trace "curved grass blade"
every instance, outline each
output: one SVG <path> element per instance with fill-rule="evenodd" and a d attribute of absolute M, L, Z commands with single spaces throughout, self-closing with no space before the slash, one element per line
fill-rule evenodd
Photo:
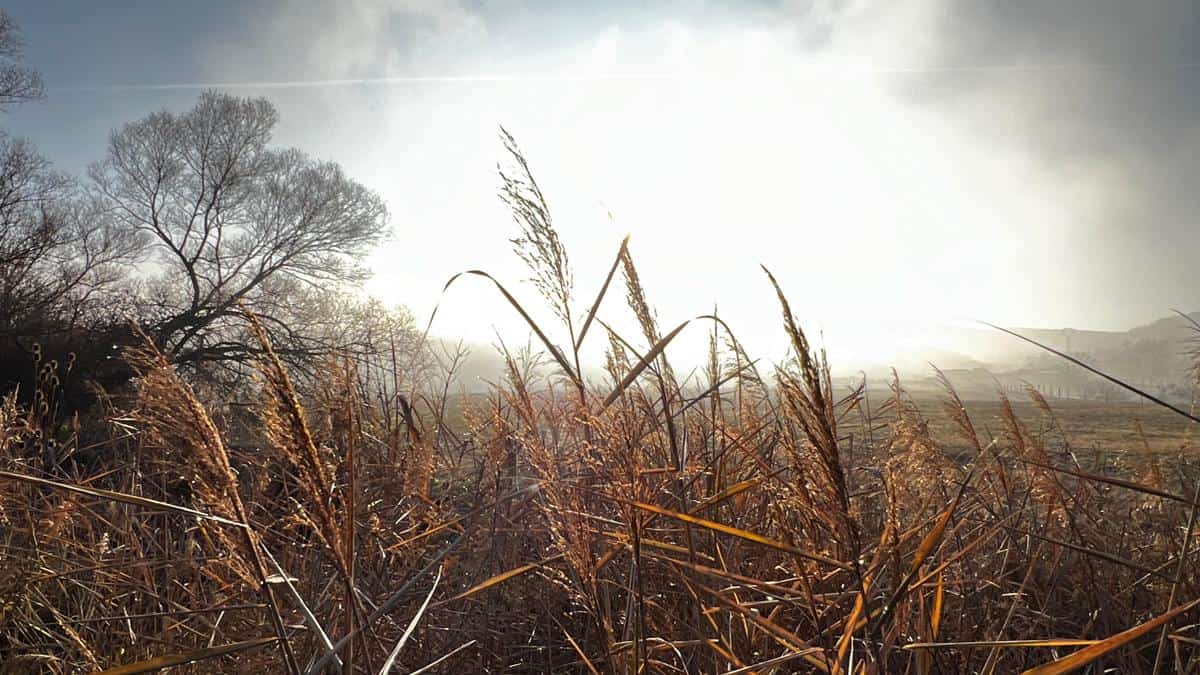
<path fill-rule="evenodd" d="M 1088 664 L 1106 654 L 1114 650 L 1127 645 L 1178 616 L 1190 610 L 1200 604 L 1200 598 L 1174 608 L 1155 618 L 1050 663 L 1024 671 L 1023 675 L 1059 675 L 1070 672 Z"/>
<path fill-rule="evenodd" d="M 802 592 L 790 587 L 708 566 L 690 562 L 652 553 L 645 553 L 646 557 L 683 567 L 701 574 L 718 578 L 732 582 L 750 589 L 759 590 L 768 595 L 773 595 L 781 598 L 802 597 Z"/>
<path fill-rule="evenodd" d="M 589 311 L 586 317 L 574 346 L 576 350 L 580 349 L 584 339 L 615 274 L 620 264 L 622 257 L 627 251 L 630 235 L 626 235 L 623 239 L 617 255 L 594 302 Z"/>
<path fill-rule="evenodd" d="M 765 477 L 759 477 L 741 481 L 728 487 L 723 490 L 700 501 L 689 510 L 692 515 L 714 507 L 748 490 L 758 486 L 764 481 Z"/>
<path fill-rule="evenodd" d="M 936 639 L 940 628 L 944 603 L 944 576 L 939 573 L 931 615 L 930 626 L 931 630 L 930 634 L 933 639 Z"/>
<path fill-rule="evenodd" d="M 915 554 L 909 571 L 902 581 L 898 585 L 886 604 L 881 615 L 884 620 L 890 618 L 892 612 L 903 597 L 910 590 L 909 586 L 919 573 L 923 564 L 939 545 L 951 520 L 961 501 L 967 487 L 974 475 L 975 466 L 964 479 L 952 501 L 938 517 L 931 529 L 922 540 Z"/>
<path fill-rule="evenodd" d="M 683 406 L 677 411 L 673 413 L 673 417 L 678 417 L 697 404 L 705 400 L 721 387 L 750 370 L 756 365 L 757 360 L 754 360 L 737 369 L 711 385 L 701 393 L 693 397 Z"/>
<path fill-rule="evenodd" d="M 613 403 L 662 352 L 668 345 L 690 322 L 689 320 L 682 323 L 655 344 L 626 375 L 605 400 L 602 406 L 602 410 Z"/>
<path fill-rule="evenodd" d="M 849 571 L 853 569 L 851 565 L 820 554 L 807 551 L 798 548 L 743 529 L 693 516 L 650 504 L 612 498 L 639 509 L 732 536 L 811 560 Z"/>
<path fill-rule="evenodd" d="M 600 675 L 598 670 L 587 656 L 581 647 L 562 624 L 555 618 L 554 620 L 557 625 L 583 663 L 587 668 L 591 675 Z"/>
<path fill-rule="evenodd" d="M 718 604 L 733 612 L 740 614 L 763 630 L 766 634 L 772 637 L 777 643 L 793 652 L 808 652 L 810 644 L 794 633 L 772 621 L 769 617 L 727 598 L 718 591 L 698 582 L 688 581 L 688 585 L 703 591 L 713 598 Z"/>
<path fill-rule="evenodd" d="M 293 584 L 293 578 L 289 576 L 262 542 L 258 542 L 267 559 L 275 569 L 280 580 L 299 607 L 304 615 L 306 622 L 314 632 L 326 650 L 333 650 L 333 644 L 325 630 Z M 335 666 L 340 670 L 343 666 L 340 656 L 335 654 L 334 659 Z"/>
<path fill-rule="evenodd" d="M 679 554 L 692 555 L 704 560 L 713 561 L 713 557 L 701 551 L 691 551 L 685 546 L 677 545 L 641 536 L 639 540 L 641 546 L 645 548 L 653 548 Z M 601 531 L 599 534 L 619 544 L 621 548 L 632 548 L 632 538 L 625 532 Z"/>
<path fill-rule="evenodd" d="M 1061 473 L 1092 481 L 1132 490 L 1145 494 L 1178 502 L 1189 506 L 1196 507 L 1200 506 L 1194 501 L 1182 496 L 1139 483 L 1107 476 L 1068 469 L 1048 464 L 1021 458 L 1015 458 L 1017 461 Z"/>
<path fill-rule="evenodd" d="M 533 570 L 558 559 L 562 558 L 565 554 L 558 554 L 539 561 L 531 562 L 495 575 L 450 598 L 437 602 L 436 606 L 463 599 L 470 596 Z"/>
<path fill-rule="evenodd" d="M 979 322 L 1025 341 L 1083 368 L 1100 377 L 1156 404 L 1166 408 L 1194 422 L 1200 423 L 1200 418 L 1193 415 L 1176 406 L 1104 372 L 1072 356 L 1043 344 L 1033 339 L 1016 332 L 985 321 Z"/>
<path fill-rule="evenodd" d="M 241 610 L 262 609 L 268 606 L 263 603 L 247 603 L 243 604 L 230 604 L 198 609 L 184 609 L 142 613 L 80 618 L 71 619 L 67 618 L 60 619 L 59 623 L 65 625 L 75 625 L 116 621 L 126 621 L 150 618 L 172 618 L 182 616 L 192 616 L 202 614 L 230 612 Z"/>
<path fill-rule="evenodd" d="M 99 498 L 112 500 L 139 506 L 166 510 L 241 528 L 249 528 L 244 523 L 166 502 L 130 494 L 69 484 L 7 471 L 0 471 L 0 478 L 6 478 L 12 480 L 49 487 Z"/>
<path fill-rule="evenodd" d="M 426 665 L 416 670 L 412 671 L 411 675 L 419 675 L 428 671 L 445 661 L 455 654 L 477 643 L 477 639 L 472 639 L 447 653 Z"/>
<path fill-rule="evenodd" d="M 456 274 L 447 281 L 441 292 L 445 293 L 456 280 L 465 275 L 479 276 L 487 279 L 492 282 L 509 303 L 521 316 L 534 332 L 542 343 L 550 352 L 559 365 L 572 381 L 578 385 L 582 383 L 580 376 L 574 370 L 560 349 L 553 344 L 542 330 L 511 293 L 497 280 L 489 274 L 481 270 L 468 270 Z"/>
<path fill-rule="evenodd" d="M 727 323 L 715 314 L 705 314 L 696 318 L 699 319 L 710 320 L 722 328 L 737 352 L 745 356 L 746 352 L 735 334 Z M 756 367 L 757 359 L 752 360 L 747 357 L 748 367 L 757 381 L 765 381 L 762 375 Z"/>
<path fill-rule="evenodd" d="M 200 649 L 182 653 L 161 656 L 138 662 L 101 671 L 98 675 L 129 675 L 152 672 L 171 667 L 213 658 L 242 651 L 276 642 L 279 638 L 272 637 L 243 641 L 219 646 Z"/>
<path fill-rule="evenodd" d="M 828 672 L 828 667 L 824 658 L 819 658 L 814 654 L 823 652 L 820 648 L 815 649 L 807 642 L 794 633 L 773 622 L 770 618 L 725 597 L 719 592 L 702 584 L 687 581 L 680 571 L 676 570 L 687 585 L 701 590 L 708 594 L 721 606 L 740 615 L 762 630 L 779 644 L 823 672 Z"/>
<path fill-rule="evenodd" d="M 1048 638 L 1046 639 L 978 641 L 909 643 L 903 646 L 904 650 L 943 649 L 1007 648 L 1048 648 L 1078 646 L 1088 646 L 1098 644 L 1100 640 L 1061 638 Z"/>
<path fill-rule="evenodd" d="M 380 675 L 388 675 L 394 663 L 400 652 L 415 629 L 429 605 L 431 599 L 436 591 L 442 576 L 443 569 L 440 567 L 429 592 L 422 604 L 415 614 L 406 628 L 400 639 L 387 658 L 378 674 Z"/>
<path fill-rule="evenodd" d="M 321 672 L 332 660 L 334 656 L 348 642 L 367 628 L 376 620 L 396 607 L 408 594 L 409 589 L 462 543 L 468 533 L 464 531 L 451 541 L 432 558 L 420 569 L 411 575 L 405 583 L 368 615 L 363 625 L 340 638 L 334 645 L 333 649 L 326 652 L 305 670 L 305 675 L 314 675 Z"/>
<path fill-rule="evenodd" d="M 721 675 L 739 675 L 745 673 L 753 673 L 770 666 L 775 666 L 799 658 L 803 658 L 819 652 L 822 650 L 815 647 L 807 650 L 790 652 L 786 654 L 753 664 L 726 671 Z"/>
<path fill-rule="evenodd" d="M 1095 557 L 1145 574 L 1157 577 L 1168 582 L 1172 582 L 1172 577 L 1158 569 L 1153 569 L 1116 555 L 1070 542 L 1048 535 L 1040 534 L 1014 527 L 1007 527 L 1011 531 L 1037 539 L 1043 542 L 1068 548 L 1084 555 Z"/>

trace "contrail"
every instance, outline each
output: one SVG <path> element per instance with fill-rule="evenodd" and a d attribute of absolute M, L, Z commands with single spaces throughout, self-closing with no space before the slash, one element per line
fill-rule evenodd
<path fill-rule="evenodd" d="M 857 75 L 906 75 L 1003 72 L 1029 72 L 1146 69 L 1200 69 L 1200 62 L 1160 63 L 1094 63 L 968 65 L 960 66 L 886 67 L 882 66 L 837 64 L 825 65 L 812 64 L 765 73 L 761 71 L 754 74 L 706 72 L 582 74 L 466 75 L 424 76 L 395 76 L 333 79 L 120 84 L 86 85 L 71 85 L 54 88 L 60 91 L 95 92 L 195 90 L 210 89 L 291 89 L 374 85 L 504 83 L 540 83 L 643 81 L 742 81 L 748 79 L 784 79 L 789 76 L 812 75 L 850 76 Z"/>
<path fill-rule="evenodd" d="M 635 80 L 655 81 L 681 79 L 679 75 L 665 74 L 610 74 L 606 75 L 484 75 L 450 76 L 406 76 L 330 79 L 238 82 L 205 82 L 138 84 L 80 85 L 57 88 L 62 91 L 157 91 L 211 89 L 236 89 L 240 88 L 271 89 L 336 87 L 367 85 L 404 84 L 471 83 L 572 82 Z"/>

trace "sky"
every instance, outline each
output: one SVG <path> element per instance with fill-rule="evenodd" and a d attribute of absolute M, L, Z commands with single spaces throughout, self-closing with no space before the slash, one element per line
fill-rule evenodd
<path fill-rule="evenodd" d="M 1195 305 L 1200 193 L 1192 185 L 1200 157 L 1200 2 L 1105 0 L 799 0 L 779 2 L 426 2 L 419 0 L 139 2 L 86 3 L 40 0 L 6 6 L 24 32 L 26 64 L 44 74 L 46 98 L 10 112 L 3 123 L 11 133 L 30 138 L 60 169 L 77 174 L 102 157 L 109 131 L 160 109 L 186 110 L 206 87 L 271 99 L 281 114 L 274 141 L 335 162 L 387 200 L 395 236 L 372 256 L 371 294 L 409 307 L 422 324 L 441 302 L 433 332 L 478 342 L 522 340 L 527 332 L 493 289 L 474 278 L 441 293 L 444 282 L 461 269 L 487 269 L 535 306 L 533 287 L 508 241 L 519 233 L 497 196 L 501 125 L 515 136 L 539 181 L 574 266 L 579 311 L 589 306 L 626 233 L 649 299 L 667 327 L 716 308 L 751 349 L 776 357 L 785 347 L 776 299 L 759 264 L 775 272 L 800 320 L 827 347 L 835 366 L 893 361 L 917 348 L 959 349 L 941 341 L 940 327 L 977 318 L 1012 326 L 1126 329 Z M 633 325 L 615 293 L 599 315 L 619 328 Z M 678 348 L 699 353 L 704 330 L 697 328 Z"/>

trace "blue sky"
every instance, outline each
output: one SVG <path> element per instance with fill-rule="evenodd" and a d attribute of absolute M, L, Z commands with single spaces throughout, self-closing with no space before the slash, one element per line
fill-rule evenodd
<path fill-rule="evenodd" d="M 75 172 L 100 157 L 109 130 L 160 107 L 187 104 L 195 94 L 88 89 L 110 85 L 197 81 L 204 73 L 193 46 L 245 20 L 238 8 L 243 2 L 168 3 L 145 1 L 102 3 L 48 1 L 11 3 L 6 7 L 19 24 L 24 35 L 26 64 L 40 71 L 47 85 L 47 99 L 20 107 L 9 114 L 8 127 L 34 140 L 43 153 L 53 158 L 62 168 Z"/>

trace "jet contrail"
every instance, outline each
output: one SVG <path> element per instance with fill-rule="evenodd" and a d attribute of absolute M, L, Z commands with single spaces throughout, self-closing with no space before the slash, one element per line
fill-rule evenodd
<path fill-rule="evenodd" d="M 461 83 L 527 83 L 645 81 L 699 81 L 746 80 L 748 75 L 742 73 L 696 72 L 662 73 L 566 74 L 402 76 L 329 79 L 257 81 L 74 85 L 54 88 L 60 91 L 96 92 L 194 90 L 211 89 L 282 89 L 385 85 Z M 750 75 L 748 79 L 773 79 L 796 75 L 905 75 L 1002 72 L 1027 72 L 1138 69 L 1200 69 L 1200 62 L 1174 63 L 1096 63 L 1016 64 L 910 67 L 885 67 L 869 65 L 809 65 Z"/>
<path fill-rule="evenodd" d="M 406 76 L 330 79 L 238 82 L 206 82 L 139 84 L 82 85 L 59 87 L 60 91 L 149 91 L 252 88 L 261 89 L 310 88 L 368 85 L 444 83 L 571 82 L 634 80 L 659 80 L 682 79 L 680 75 L 666 74 L 610 74 L 606 75 L 496 75 L 438 76 Z"/>

